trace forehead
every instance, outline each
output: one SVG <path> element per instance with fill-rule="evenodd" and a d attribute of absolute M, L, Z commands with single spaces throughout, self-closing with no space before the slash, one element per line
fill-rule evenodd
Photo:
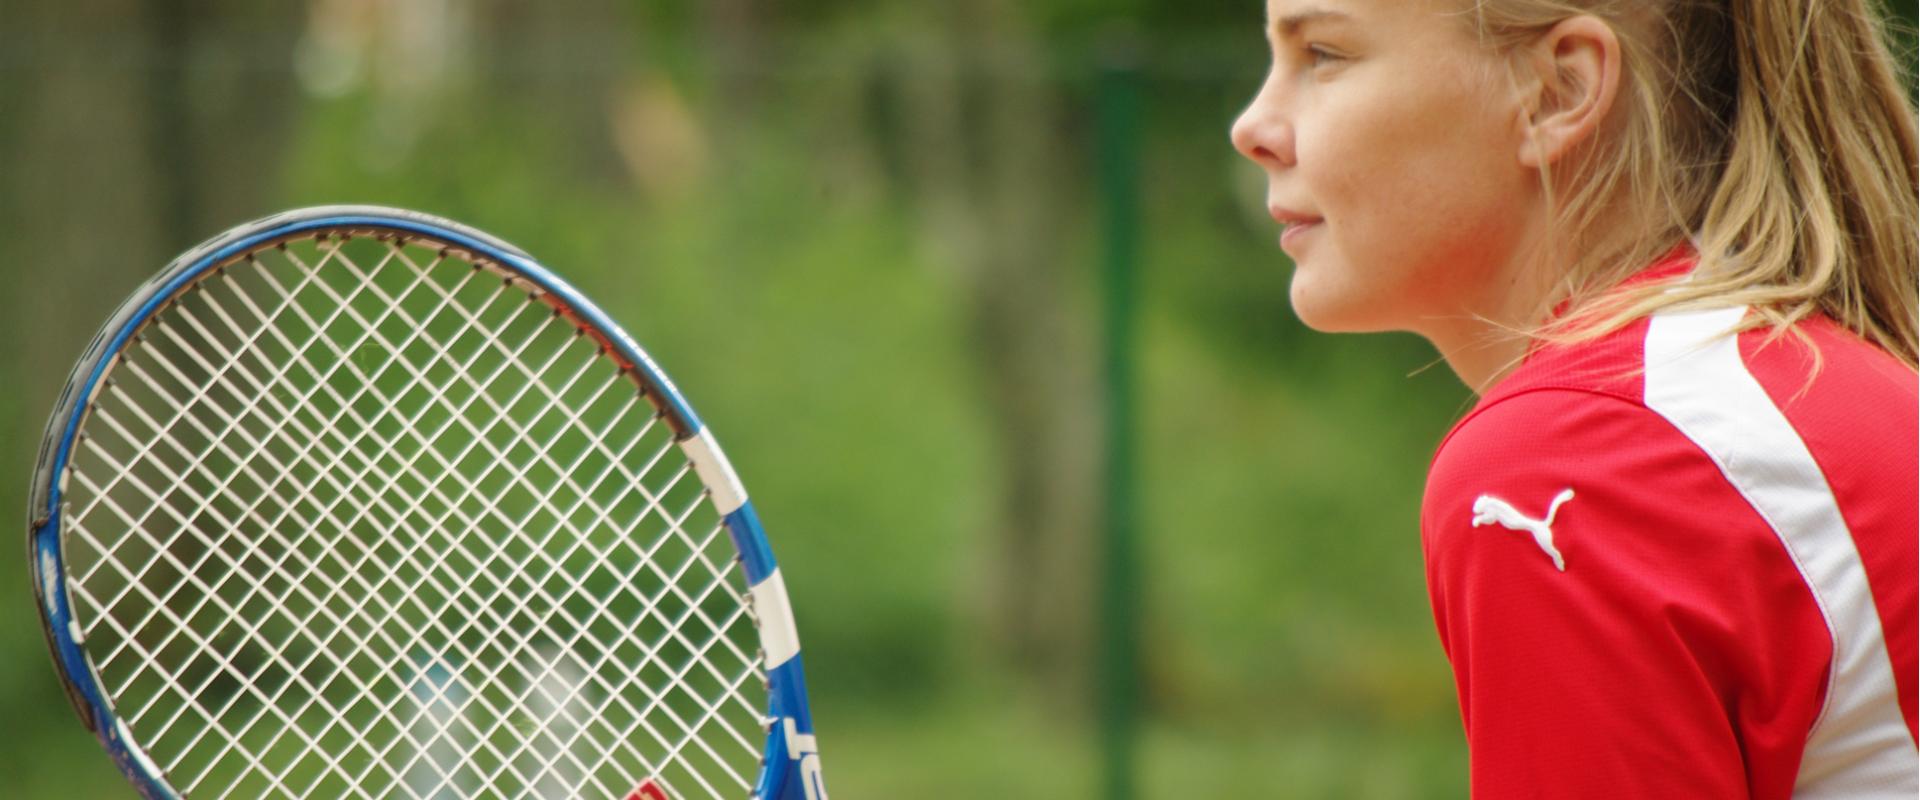
<path fill-rule="evenodd" d="M 1460 4 L 1438 0 L 1266 0 L 1267 26 L 1279 34 L 1310 25 L 1376 25 L 1411 22 L 1430 22 L 1433 14 Z"/>
<path fill-rule="evenodd" d="M 1267 21 L 1275 24 L 1291 20 L 1338 20 L 1366 14 L 1374 3 L 1364 0 L 1266 0 Z"/>

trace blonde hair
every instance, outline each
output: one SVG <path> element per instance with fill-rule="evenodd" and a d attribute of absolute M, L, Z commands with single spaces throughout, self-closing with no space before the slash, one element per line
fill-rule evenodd
<path fill-rule="evenodd" d="M 1553 300 L 1571 311 L 1532 335 L 1564 343 L 1593 338 L 1662 309 L 1729 303 L 1753 307 L 1748 327 L 1772 326 L 1776 336 L 1810 314 L 1824 314 L 1915 367 L 1920 287 L 1915 106 L 1901 83 L 1880 10 L 1865 0 L 1478 0 L 1467 16 L 1484 42 L 1510 53 L 1560 21 L 1579 14 L 1593 15 L 1613 27 L 1623 48 L 1621 107 L 1606 135 L 1555 167 L 1561 179 L 1545 178 L 1569 267 Z M 1690 240 L 1700 253 L 1700 266 L 1687 283 L 1618 288 L 1623 279 Z"/>

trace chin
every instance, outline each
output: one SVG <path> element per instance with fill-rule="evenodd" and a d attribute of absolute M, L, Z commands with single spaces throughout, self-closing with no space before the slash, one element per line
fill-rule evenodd
<path fill-rule="evenodd" d="M 1295 314 L 1308 328 L 1325 333 L 1364 333 L 1390 330 L 1394 327 L 1381 319 L 1380 305 L 1363 296 L 1353 296 L 1311 287 L 1297 273 L 1290 290 L 1290 301 Z"/>

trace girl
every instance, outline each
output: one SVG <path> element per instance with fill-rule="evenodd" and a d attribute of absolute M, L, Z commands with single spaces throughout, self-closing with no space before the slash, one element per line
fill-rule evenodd
<path fill-rule="evenodd" d="M 1442 644 L 1454 666 L 1476 797 L 1661 798 L 1916 797 L 1916 742 L 1917 407 L 1916 354 L 1916 112 L 1896 74 L 1875 3 L 1846 0 L 1269 0 L 1270 76 L 1232 130 L 1235 147 L 1269 175 L 1268 206 L 1295 265 L 1291 304 L 1307 324 L 1325 331 L 1411 330 L 1429 339 L 1481 400 L 1442 442 L 1431 468 L 1422 523 L 1430 592 Z"/>

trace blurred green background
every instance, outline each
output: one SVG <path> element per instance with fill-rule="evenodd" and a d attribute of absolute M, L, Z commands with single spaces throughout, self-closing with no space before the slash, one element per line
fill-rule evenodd
<path fill-rule="evenodd" d="M 600 301 L 667 369 L 725 443 L 770 528 L 799 616 L 829 786 L 839 798 L 1104 797 L 1098 620 L 1107 513 L 1103 269 L 1117 241 L 1138 246 L 1130 347 L 1134 566 L 1138 669 L 1124 693 L 1140 720 L 1129 771 L 1139 797 L 1463 798 L 1465 748 L 1423 590 L 1416 510 L 1429 451 L 1471 398 L 1422 342 L 1407 336 L 1329 337 L 1303 330 L 1286 306 L 1288 268 L 1262 209 L 1262 178 L 1230 150 L 1226 128 L 1260 81 L 1266 56 L 1258 0 L 953 0 L 946 2 L 699 0 L 312 0 L 271 4 L 230 0 L 13 0 L 0 34 L 0 267 L 14 288 L 0 378 L 15 389 L 0 396 L 0 494 L 22 522 L 32 453 L 69 364 L 118 300 L 180 250 L 227 227 L 286 207 L 345 202 L 399 205 L 453 217 L 518 243 Z M 130 797 L 58 692 L 20 561 L 0 571 L 0 711 L 11 740 L 0 752 L 0 786 L 14 798 Z"/>

